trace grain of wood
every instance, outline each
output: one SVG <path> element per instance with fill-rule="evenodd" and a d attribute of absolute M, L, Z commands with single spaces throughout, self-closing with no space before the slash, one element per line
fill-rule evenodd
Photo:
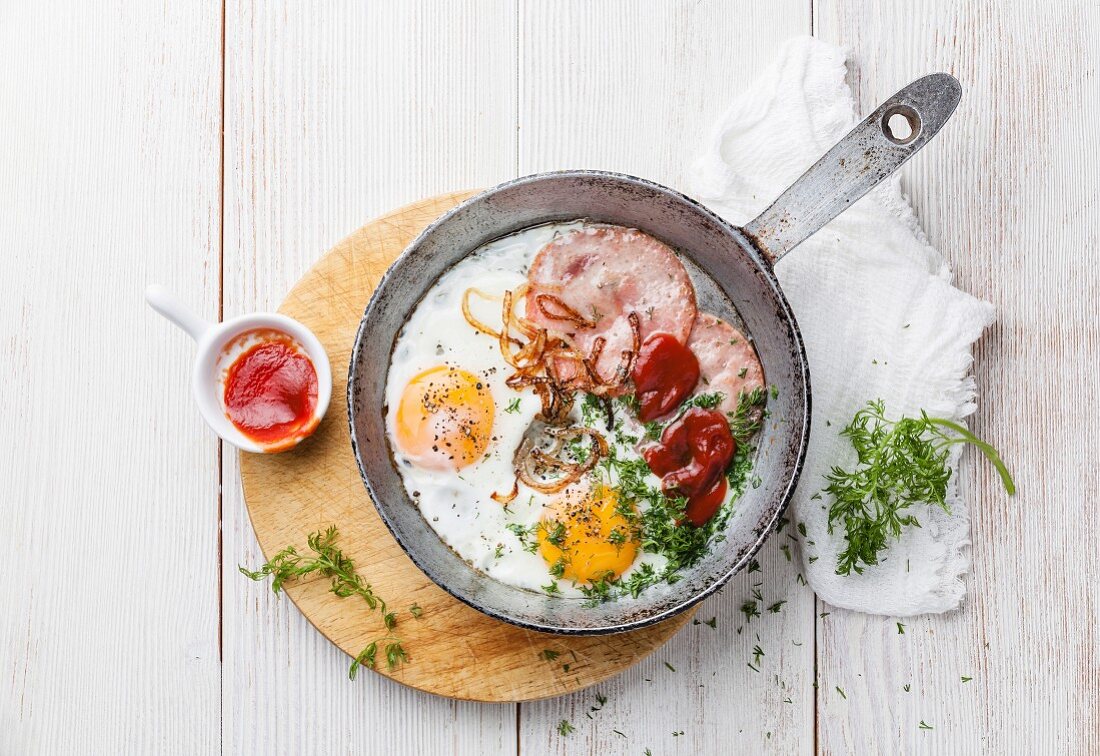
<path fill-rule="evenodd" d="M 895 620 L 835 611 L 820 627 L 819 743 L 823 752 L 968 753 L 1095 753 L 1100 751 L 1100 644 L 1094 576 L 1100 572 L 1100 517 L 1092 499 L 1100 485 L 1095 466 L 1078 461 L 1099 443 L 1100 329 L 1096 306 L 1100 277 L 1093 253 L 1100 238 L 1100 161 L 1088 138 L 1100 114 L 1100 7 L 1095 3 L 962 4 L 925 0 L 890 6 L 872 2 L 815 2 L 816 31 L 825 40 L 851 45 L 856 52 L 858 97 L 866 108 L 925 71 L 947 70 L 962 80 L 964 99 L 947 129 L 905 169 L 904 181 L 933 244 L 944 253 L 961 288 L 996 304 L 1000 320 L 977 345 L 975 369 L 980 403 L 972 428 L 1003 451 L 1016 476 L 1019 494 L 1010 500 L 1000 488 L 994 471 L 972 454 L 965 459 L 960 479 L 972 502 L 972 565 L 963 609 L 946 615 L 915 618 L 899 636 Z"/>
<path fill-rule="evenodd" d="M 5 554 L 6 576 L 0 583 L 0 753 L 11 754 L 211 752 L 218 748 L 220 668 L 218 654 L 216 447 L 189 399 L 190 340 L 145 307 L 141 295 L 147 282 L 164 283 L 206 317 L 216 318 L 218 298 L 220 3 L 148 4 L 105 8 L 84 3 L 4 3 L 0 11 L 0 232 L 5 273 L 0 278 L 0 408 L 7 429 L 0 437 L 4 490 L 0 500 L 0 550 Z"/>
<path fill-rule="evenodd" d="M 801 1 L 753 5 L 709 2 L 520 3 L 519 173 L 576 167 L 616 170 L 645 177 L 685 190 L 694 153 L 735 94 L 770 62 L 770 53 L 786 37 L 810 32 L 809 4 Z M 794 541 L 781 536 L 768 542 L 759 559 L 763 571 L 738 575 L 720 594 L 704 603 L 696 614 L 701 623 L 715 617 L 716 628 L 703 624 L 689 626 L 656 654 L 615 680 L 579 694 L 521 706 L 521 753 L 642 753 L 647 746 L 655 753 L 717 753 L 733 749 L 751 752 L 806 753 L 813 749 L 814 692 L 812 687 L 814 595 L 797 581 L 798 569 L 779 548 Z M 760 590 L 759 616 L 747 623 L 739 608 L 753 597 Z M 565 718 L 577 731 L 562 738 L 555 728 Z M 597 691 L 609 701 L 600 711 L 592 711 Z M 785 600 L 775 613 L 766 607 Z"/>
<path fill-rule="evenodd" d="M 425 196 L 500 182 L 514 173 L 515 58 L 513 6 L 504 2 L 260 4 L 228 2 L 226 25 L 225 311 L 228 316 L 255 309 L 274 309 L 294 283 L 327 249 L 371 218 Z M 265 586 L 252 584 L 236 574 L 236 564 L 263 561 L 243 506 L 235 456 L 227 453 L 224 474 L 224 752 L 327 753 L 378 749 L 399 753 L 515 753 L 515 707 L 462 704 L 412 691 L 374 674 L 347 681 L 347 656 L 311 627 L 288 600 L 276 600 Z"/>

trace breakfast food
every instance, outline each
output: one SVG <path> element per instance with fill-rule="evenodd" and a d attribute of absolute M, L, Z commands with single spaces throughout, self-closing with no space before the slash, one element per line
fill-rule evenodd
<path fill-rule="evenodd" d="M 570 340 L 580 354 L 589 355 L 596 376 L 611 382 L 623 364 L 623 353 L 637 350 L 632 341 L 645 339 L 653 332 L 666 332 L 682 343 L 687 340 L 696 314 L 695 295 L 689 276 L 671 248 L 638 230 L 612 226 L 586 226 L 560 235 L 540 250 L 531 264 L 526 302 L 526 317 L 537 328 L 544 328 L 549 336 Z M 630 313 L 638 316 L 638 330 L 631 329 Z M 615 393 L 625 393 L 625 381 L 616 385 Z"/>
<path fill-rule="evenodd" d="M 713 315 L 702 313 L 695 320 L 687 345 L 699 362 L 700 384 L 698 389 L 721 393 L 724 397 L 717 408 L 724 413 L 736 412 L 738 397 L 764 385 L 763 371 L 752 344 L 734 327 Z"/>
<path fill-rule="evenodd" d="M 475 568 L 504 583 L 557 596 L 608 600 L 669 582 L 708 553 L 742 493 L 752 465 L 752 438 L 764 410 L 763 371 L 750 341 L 733 326 L 713 315 L 698 312 L 692 278 L 674 250 L 639 230 L 579 221 L 533 227 L 484 245 L 445 273 L 419 302 L 395 341 L 386 383 L 386 426 L 395 465 L 412 500 L 443 541 Z"/>

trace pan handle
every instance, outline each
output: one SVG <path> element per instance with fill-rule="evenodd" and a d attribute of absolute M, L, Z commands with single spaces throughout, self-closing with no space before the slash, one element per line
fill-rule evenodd
<path fill-rule="evenodd" d="M 769 260 L 773 263 L 846 209 L 891 174 L 935 136 L 951 115 L 961 99 L 961 85 L 952 75 L 936 72 L 916 80 L 892 96 L 834 146 L 764 211 L 743 229 Z"/>

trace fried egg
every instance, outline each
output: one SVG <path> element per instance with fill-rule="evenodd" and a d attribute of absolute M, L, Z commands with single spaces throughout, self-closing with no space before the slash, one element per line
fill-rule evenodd
<path fill-rule="evenodd" d="M 620 578 L 633 564 L 638 551 L 638 543 L 632 532 L 634 526 L 620 510 L 620 500 L 616 491 L 603 483 L 583 481 L 567 488 L 546 507 L 537 532 L 540 555 L 550 568 L 550 572 L 575 583 L 590 584 L 595 581 Z"/>

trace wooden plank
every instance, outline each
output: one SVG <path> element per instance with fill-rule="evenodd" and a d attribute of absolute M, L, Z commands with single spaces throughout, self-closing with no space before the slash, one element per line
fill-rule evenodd
<path fill-rule="evenodd" d="M 1084 458 L 1099 444 L 1100 330 L 1095 307 L 1100 278 L 1092 251 L 1100 240 L 1095 220 L 1100 212 L 1100 161 L 1089 140 L 1100 113 L 1100 5 L 1085 2 L 964 4 L 927 0 L 896 5 L 822 0 L 814 4 L 818 35 L 857 50 L 856 87 L 865 110 L 925 71 L 947 70 L 963 81 L 963 102 L 945 131 L 905 169 L 904 180 L 930 238 L 951 263 L 958 286 L 996 304 L 1000 321 L 977 345 L 975 370 L 980 406 L 971 423 L 976 432 L 999 447 L 1015 473 L 1020 494 L 1008 500 L 991 468 L 968 452 L 960 477 L 971 501 L 973 562 L 963 609 L 949 615 L 913 618 L 899 636 L 895 620 L 834 611 L 819 627 L 820 679 L 819 742 L 824 752 L 1100 753 L 1100 645 L 1094 577 L 1100 570 L 1100 553 L 1090 535 L 1100 532 L 1100 516 L 1089 494 L 1100 489 L 1100 474 Z"/>
<path fill-rule="evenodd" d="M 765 67 L 780 40 L 810 30 L 809 4 L 804 1 L 746 5 L 707 0 L 700 2 L 522 2 L 520 9 L 520 173 L 579 167 L 624 171 L 686 190 L 692 158 L 734 94 Z M 781 753 L 809 752 L 813 748 L 814 692 L 812 687 L 814 607 L 813 593 L 797 583 L 797 567 L 782 554 L 783 537 L 771 539 L 760 556 L 762 571 L 738 576 L 717 596 L 704 603 L 696 617 L 702 622 L 715 618 L 716 627 L 689 625 L 662 650 L 618 678 L 580 694 L 521 706 L 521 753 L 642 753 L 647 746 L 655 753 L 691 753 L 771 750 Z M 761 616 L 746 624 L 739 610 L 755 589 L 762 591 Z M 565 738 L 555 731 L 562 719 L 577 729 Z M 757 645 L 765 655 L 750 669 Z M 607 697 L 606 705 L 599 709 L 596 693 Z M 766 606 L 786 600 L 774 614 Z"/>
<path fill-rule="evenodd" d="M 308 267 L 339 240 L 375 216 L 427 195 L 492 184 L 513 176 L 515 162 L 515 14 L 508 0 L 439 4 L 426 0 L 414 3 L 274 4 L 228 3 L 226 28 L 225 309 L 227 316 L 259 308 L 273 308 Z M 226 752 L 346 753 L 347 749 L 399 753 L 515 753 L 515 706 L 463 704 L 411 691 L 377 675 L 364 674 L 354 684 L 346 679 L 349 658 L 315 631 L 286 599 L 276 600 L 266 586 L 251 584 L 236 574 L 237 563 L 257 564 L 262 559 L 243 505 L 235 453 L 225 454 L 224 641 L 225 645 L 224 748 Z"/>
<path fill-rule="evenodd" d="M 0 223 L 5 273 L 0 279 L 0 408 L 8 430 L 0 439 L 5 491 L 0 498 L 0 547 L 11 570 L 0 586 L 0 753 L 212 753 L 219 743 L 219 699 L 216 447 L 190 400 L 191 342 L 143 305 L 142 290 L 149 281 L 165 284 L 206 317 L 216 317 L 218 304 L 220 103 L 220 3 L 128 4 L 125 9 L 78 3 L 6 3 L 0 14 Z"/>

